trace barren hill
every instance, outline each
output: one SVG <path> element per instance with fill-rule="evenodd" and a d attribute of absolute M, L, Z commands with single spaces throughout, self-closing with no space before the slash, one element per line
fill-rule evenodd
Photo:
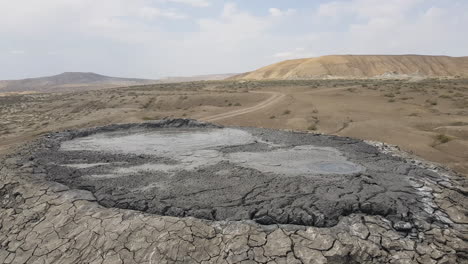
<path fill-rule="evenodd" d="M 20 80 L 0 81 L 0 92 L 23 92 L 27 91 L 36 92 L 54 92 L 75 91 L 91 89 L 108 88 L 123 86 L 157 83 L 157 80 L 138 79 L 128 78 L 120 78 L 101 75 L 95 73 L 73 72 L 66 72 L 61 74 L 47 77 L 31 78 Z"/>
<path fill-rule="evenodd" d="M 67 92 L 89 90 L 95 89 L 112 88 L 126 86 L 143 85 L 150 84 L 167 83 L 188 82 L 199 81 L 222 80 L 236 75 L 238 74 L 221 74 L 203 75 L 187 77 L 169 77 L 155 80 L 149 79 L 122 78 L 106 76 L 94 73 L 82 72 L 67 72 L 53 76 L 35 78 L 31 78 L 20 80 L 0 80 L 0 94 L 5 93 L 41 92 Z"/>
<path fill-rule="evenodd" d="M 415 76 L 426 77 L 459 76 L 468 77 L 468 57 L 429 56 L 419 55 L 331 55 L 321 57 L 313 58 L 289 60 L 264 67 L 260 69 L 233 77 L 232 79 L 303 79 L 326 78 L 365 78 L 380 77 L 384 78 L 393 77 L 408 77 Z"/>

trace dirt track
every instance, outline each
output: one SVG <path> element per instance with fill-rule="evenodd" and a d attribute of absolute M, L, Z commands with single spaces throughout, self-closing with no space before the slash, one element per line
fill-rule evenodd
<path fill-rule="evenodd" d="M 208 122 L 212 122 L 237 116 L 251 113 L 271 106 L 279 102 L 286 97 L 286 94 L 278 92 L 269 91 L 255 92 L 255 91 L 250 93 L 267 94 L 271 94 L 271 97 L 265 100 L 254 106 L 241 109 L 225 113 L 223 113 L 207 117 L 201 118 L 201 120 Z M 318 93 L 338 91 L 348 89 L 346 88 L 340 87 L 342 88 L 334 88 L 320 89 L 308 92 L 308 94 L 314 94 Z"/>
<path fill-rule="evenodd" d="M 251 92 L 254 93 L 267 94 L 271 94 L 271 97 L 265 100 L 254 106 L 237 110 L 225 113 L 223 113 L 203 118 L 201 120 L 209 122 L 212 122 L 224 119 L 241 115 L 250 113 L 267 107 L 273 105 L 283 99 L 286 95 L 282 93 L 276 92 Z"/>

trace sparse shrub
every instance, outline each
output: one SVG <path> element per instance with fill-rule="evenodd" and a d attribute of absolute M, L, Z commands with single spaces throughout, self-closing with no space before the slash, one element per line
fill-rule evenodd
<path fill-rule="evenodd" d="M 439 103 L 434 99 L 427 99 L 426 102 L 427 103 L 433 106 L 437 105 Z"/>
<path fill-rule="evenodd" d="M 275 119 L 276 117 L 277 116 L 274 115 L 270 116 L 270 119 Z"/>
<path fill-rule="evenodd" d="M 391 98 L 395 97 L 395 94 L 391 93 L 384 94 L 385 97 L 390 97 Z"/>
<path fill-rule="evenodd" d="M 142 120 L 148 121 L 151 120 L 156 120 L 160 119 L 160 118 L 156 116 L 154 117 L 144 116 L 146 117 L 142 117 Z"/>
<path fill-rule="evenodd" d="M 235 103 L 234 106 L 241 106 L 241 104 L 239 103 Z"/>
<path fill-rule="evenodd" d="M 464 126 L 468 125 L 468 122 L 456 121 L 458 122 L 454 122 L 450 123 L 450 126 Z"/>
<path fill-rule="evenodd" d="M 389 99 L 388 102 L 392 103 L 396 101 L 396 100 L 392 98 L 393 99 Z"/>
<path fill-rule="evenodd" d="M 440 143 L 442 144 L 447 143 L 452 140 L 452 138 L 447 136 L 448 135 L 440 134 L 436 136 L 436 140 Z"/>
<path fill-rule="evenodd" d="M 420 115 L 417 113 L 412 113 L 407 116 L 413 117 L 417 117 Z"/>
<path fill-rule="evenodd" d="M 285 110 L 283 113 L 283 115 L 288 115 L 292 112 L 289 110 Z"/>
<path fill-rule="evenodd" d="M 468 108 L 468 100 L 464 99 L 462 100 L 461 100 L 456 103 L 457 107 L 461 108 L 465 109 L 463 108 Z"/>
<path fill-rule="evenodd" d="M 312 131 L 316 131 L 317 129 L 317 128 L 316 124 L 312 124 L 306 129 Z"/>
<path fill-rule="evenodd" d="M 153 103 L 153 102 L 157 99 L 153 97 L 154 98 L 152 98 L 142 106 L 144 109 L 148 109 Z"/>

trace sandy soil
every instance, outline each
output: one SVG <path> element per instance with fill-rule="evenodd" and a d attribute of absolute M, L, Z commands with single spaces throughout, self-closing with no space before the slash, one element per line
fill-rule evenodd
<path fill-rule="evenodd" d="M 168 117 L 179 117 L 209 120 L 220 124 L 302 130 L 380 141 L 396 145 L 425 159 L 444 164 L 461 173 L 468 175 L 468 80 L 431 80 L 416 82 L 381 80 L 330 80 L 320 81 L 203 82 L 196 83 L 168 84 L 110 89 L 103 91 L 91 91 L 76 93 L 12 95 L 0 97 L 0 153 L 6 153 L 16 146 L 47 132 L 76 128 L 97 126 L 113 123 L 140 122 Z"/>

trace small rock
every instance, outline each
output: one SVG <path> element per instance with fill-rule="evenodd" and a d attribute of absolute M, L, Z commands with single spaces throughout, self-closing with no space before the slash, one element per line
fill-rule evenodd
<path fill-rule="evenodd" d="M 73 190 L 69 191 L 63 192 L 62 196 L 73 201 L 77 201 L 81 200 L 88 201 L 96 201 L 96 199 L 92 193 L 88 191 L 84 190 Z"/>
<path fill-rule="evenodd" d="M 285 256 L 291 249 L 291 240 L 282 230 L 278 229 L 272 233 L 268 235 L 266 244 L 264 247 L 265 252 L 265 256 Z"/>
<path fill-rule="evenodd" d="M 18 166 L 22 164 L 20 162 L 19 159 L 13 158 L 9 158 L 5 160 L 5 164 L 8 166 Z"/>
<path fill-rule="evenodd" d="M 412 231 L 410 230 L 414 227 L 413 226 L 412 224 L 407 222 L 400 221 L 394 224 L 394 229 L 398 231 L 402 231 L 405 232 Z"/>

